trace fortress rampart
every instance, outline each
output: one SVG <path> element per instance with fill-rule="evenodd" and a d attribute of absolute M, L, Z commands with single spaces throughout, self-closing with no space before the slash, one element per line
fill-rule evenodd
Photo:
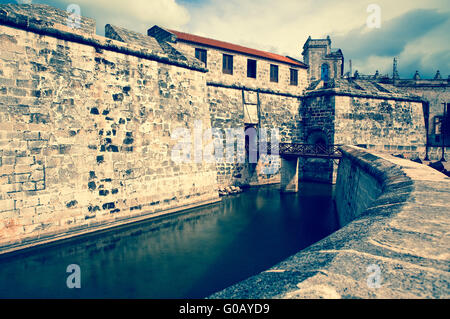
<path fill-rule="evenodd" d="M 193 58 L 167 54 L 167 47 L 147 48 L 97 36 L 84 29 L 73 30 L 64 25 L 64 17 L 57 21 L 39 20 L 29 12 L 26 16 L 7 7 L 0 10 L 0 208 L 0 246 L 4 249 L 13 249 L 52 238 L 72 234 L 145 216 L 152 216 L 158 212 L 218 201 L 215 164 L 203 163 L 176 163 L 171 160 L 171 150 L 178 141 L 171 138 L 171 131 L 177 127 L 191 128 L 196 120 L 202 122 L 205 128 L 212 126 L 206 95 L 205 69 Z"/>
<path fill-rule="evenodd" d="M 425 165 L 356 147 L 342 147 L 343 157 L 340 162 L 336 190 L 337 213 L 342 228 L 329 236 L 276 265 L 268 270 L 215 294 L 211 298 L 369 298 L 395 299 L 402 298 L 449 298 L 448 284 L 450 277 L 448 266 L 449 251 L 448 228 L 448 204 L 450 200 L 450 178 Z"/>
<path fill-rule="evenodd" d="M 172 133 L 180 127 L 194 132 L 196 123 L 201 123 L 203 130 L 214 128 L 224 132 L 228 129 L 252 127 L 278 130 L 279 142 L 341 144 L 364 144 L 369 148 L 388 152 L 407 151 L 413 154 L 423 155 L 426 134 L 423 116 L 424 99 L 399 91 L 391 85 L 372 84 L 355 80 L 338 78 L 308 82 L 308 65 L 286 57 L 258 58 L 251 54 L 202 46 L 198 48 L 211 51 L 207 65 L 194 57 L 195 48 L 176 42 L 176 37 L 157 38 L 112 25 L 105 26 L 105 37 L 94 35 L 95 21 L 81 16 L 79 28 L 67 27 L 67 12 L 43 5 L 0 5 L 0 250 L 7 251 L 110 227 L 217 201 L 219 187 L 258 185 L 280 182 L 280 159 L 261 155 L 256 163 L 192 161 L 180 163 L 172 160 L 172 150 L 180 142 Z M 328 182 L 332 181 L 333 163 L 329 160 L 307 160 L 300 162 L 299 179 Z M 220 74 L 220 56 L 235 54 L 233 74 Z M 337 62 L 330 75 L 339 77 L 343 56 L 339 50 L 327 58 Z M 246 77 L 245 67 L 249 59 L 256 60 L 256 78 Z M 193 133 L 186 144 L 196 144 Z M 275 169 L 269 173 L 263 169 L 269 165 Z"/>

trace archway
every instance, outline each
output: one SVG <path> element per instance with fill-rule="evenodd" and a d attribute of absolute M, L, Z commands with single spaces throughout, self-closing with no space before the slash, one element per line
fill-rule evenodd
<path fill-rule="evenodd" d="M 327 135 L 321 130 L 314 130 L 310 132 L 307 138 L 307 144 L 312 144 L 327 145 L 329 144 L 328 141 Z"/>
<path fill-rule="evenodd" d="M 332 183 L 333 179 L 333 161 L 328 159 L 312 158 L 305 158 L 300 160 L 299 175 L 299 181 L 308 181 L 328 183 Z M 316 129 L 309 132 L 307 136 L 306 143 L 312 145 L 323 146 L 324 148 L 328 145 L 330 145 L 329 139 L 326 133 L 320 129 Z"/>

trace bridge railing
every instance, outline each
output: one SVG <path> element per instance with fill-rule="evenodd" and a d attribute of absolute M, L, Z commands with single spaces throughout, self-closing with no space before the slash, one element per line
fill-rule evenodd
<path fill-rule="evenodd" d="M 279 148 L 279 153 L 282 155 L 295 155 L 305 157 L 328 158 L 341 158 L 342 154 L 339 149 L 340 145 L 311 144 L 291 143 L 280 143 Z"/>
<path fill-rule="evenodd" d="M 262 145 L 264 150 L 267 150 L 267 154 L 271 154 L 275 153 L 280 155 L 316 158 L 333 159 L 338 159 L 342 157 L 342 154 L 339 149 L 340 145 L 334 144 L 330 145 L 320 144 L 314 144 L 292 143 L 279 143 L 277 147 L 268 143 Z"/>

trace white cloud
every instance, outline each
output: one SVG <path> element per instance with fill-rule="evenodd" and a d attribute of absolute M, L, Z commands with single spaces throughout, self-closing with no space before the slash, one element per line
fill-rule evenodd
<path fill-rule="evenodd" d="M 116 0 L 61 0 L 57 1 L 63 5 L 74 3 L 80 6 L 82 15 L 94 18 L 97 22 L 97 27 L 98 33 L 103 33 L 104 26 L 107 24 L 119 25 L 129 29 L 144 33 L 154 24 L 163 25 L 174 28 L 179 28 L 188 23 L 190 19 L 190 15 L 187 9 L 173 0 L 134 0 L 130 1 Z"/>
<path fill-rule="evenodd" d="M 38 2 L 52 4 L 64 9 L 69 4 L 75 2 L 81 7 L 82 15 L 94 18 L 97 22 L 97 33 L 103 34 L 105 24 L 109 23 L 146 34 L 148 28 L 156 24 L 174 29 L 294 57 L 300 59 L 303 45 L 308 37 L 320 38 L 330 34 L 334 46 L 342 45 L 347 67 L 349 58 L 353 60 L 354 70 L 358 69 L 362 73 L 373 73 L 377 69 L 381 72 L 391 72 L 392 64 L 392 57 L 367 54 L 360 56 L 351 56 L 352 48 L 365 45 L 351 39 L 352 30 L 359 30 L 360 38 L 365 34 L 369 36 L 373 29 L 368 29 L 366 25 L 367 18 L 370 14 L 366 8 L 371 4 L 377 4 L 381 9 L 381 29 L 388 27 L 389 21 L 416 9 L 435 9 L 439 13 L 448 12 L 450 8 L 448 0 L 339 0 L 257 0 L 134 0 L 128 1 L 116 0 L 32 0 Z M 448 72 L 449 62 L 443 61 L 449 56 L 444 53 L 450 49 L 448 41 L 443 41 L 448 35 L 448 23 L 427 34 L 408 43 L 399 55 L 399 69 L 407 76 L 417 68 L 422 73 L 434 73 L 438 67 L 443 75 Z M 339 43 L 339 38 L 347 38 L 345 45 Z M 396 41 L 395 36 L 391 35 L 386 41 Z"/>
<path fill-rule="evenodd" d="M 281 1 L 265 0 L 254 1 L 250 0 L 210 0 L 199 6 L 192 7 L 190 11 L 192 18 L 185 28 L 180 30 L 255 48 L 292 56 L 301 59 L 302 46 L 310 34 L 314 39 L 327 36 L 344 35 L 357 28 L 365 27 L 368 15 L 367 6 L 373 3 L 378 4 L 381 9 L 381 28 L 388 21 L 415 9 L 437 9 L 441 12 L 449 10 L 448 0 L 400 0 L 396 1 L 388 0 L 365 0 L 361 1 L 349 0 L 336 1 L 332 0 L 285 0 Z M 387 72 L 392 68 L 392 58 L 380 57 L 372 57 L 366 61 L 354 61 L 359 64 L 361 72 L 373 72 L 377 69 Z M 431 55 L 443 48 L 438 43 L 438 47 L 422 47 L 420 51 L 425 55 Z M 413 51 L 402 52 L 402 60 L 413 60 Z M 345 55 L 346 48 L 342 47 L 347 62 L 350 57 Z M 359 46 L 357 42 L 351 45 Z M 363 62 L 370 62 L 366 66 Z"/>
<path fill-rule="evenodd" d="M 432 31 L 425 36 L 410 43 L 408 45 L 399 57 L 398 62 L 400 75 L 407 77 L 412 77 L 415 71 L 418 70 L 422 78 L 429 78 L 434 76 L 437 70 L 440 70 L 442 77 L 447 78 L 450 74 L 450 42 L 443 39 L 448 39 L 448 30 L 450 30 L 450 19 L 439 28 Z"/>

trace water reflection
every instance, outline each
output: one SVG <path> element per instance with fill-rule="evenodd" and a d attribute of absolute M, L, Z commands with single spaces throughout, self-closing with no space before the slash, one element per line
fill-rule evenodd
<path fill-rule="evenodd" d="M 331 186 L 318 184 L 301 184 L 299 194 L 280 194 L 277 186 L 249 190 L 244 193 L 224 199 L 221 203 L 189 211 L 189 214 L 179 214 L 171 217 L 137 224 L 112 231 L 75 240 L 55 246 L 0 260 L 0 298 L 202 298 L 268 268 L 331 233 L 338 227 L 331 196 Z M 70 264 L 78 264 L 81 268 L 81 289 L 68 289 L 66 285 L 66 267 Z"/>

